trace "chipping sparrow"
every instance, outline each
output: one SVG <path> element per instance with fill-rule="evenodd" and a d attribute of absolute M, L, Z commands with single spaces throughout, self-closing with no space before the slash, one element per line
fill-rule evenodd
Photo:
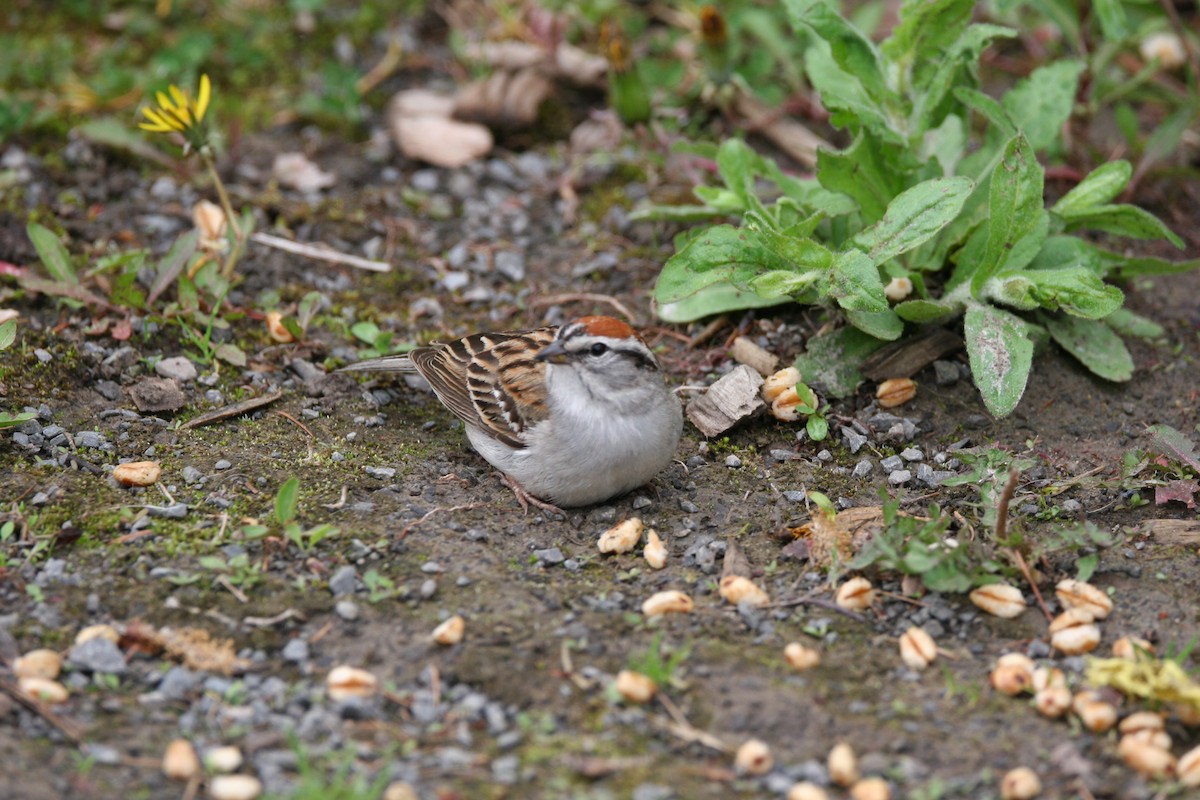
<path fill-rule="evenodd" d="M 646 483 L 668 464 L 676 451 L 682 428 L 681 403 L 665 383 L 655 356 L 630 326 L 612 317 L 587 316 L 555 329 L 476 334 L 450 343 L 436 343 L 413 350 L 409 355 L 374 359 L 349 365 L 345 371 L 418 372 L 429 382 L 440 401 L 465 423 L 467 436 L 474 449 L 502 473 L 525 509 L 529 502 L 550 511 L 602 502 Z"/>

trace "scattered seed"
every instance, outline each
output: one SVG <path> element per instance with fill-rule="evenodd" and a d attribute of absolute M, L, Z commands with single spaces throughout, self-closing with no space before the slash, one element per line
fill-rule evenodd
<path fill-rule="evenodd" d="M 280 343 L 290 343 L 295 341 L 295 335 L 283 324 L 283 314 L 276 310 L 267 312 L 265 316 L 265 322 L 268 333 L 271 339 Z"/>
<path fill-rule="evenodd" d="M 1056 616 L 1049 624 L 1049 631 L 1053 633 L 1079 625 L 1092 623 L 1096 620 L 1090 609 L 1080 607 L 1078 608 L 1070 608 Z"/>
<path fill-rule="evenodd" d="M 804 781 L 791 786 L 786 796 L 786 800 L 828 800 L 828 794 L 823 788 L 810 782 Z"/>
<path fill-rule="evenodd" d="M 1002 800 L 1031 800 L 1039 795 L 1042 790 L 1041 782 L 1037 774 L 1031 769 L 1027 767 L 1019 767 L 1006 772 L 1001 781 L 1000 788 Z"/>
<path fill-rule="evenodd" d="M 867 609 L 874 603 L 876 594 L 870 581 L 862 577 L 855 577 L 842 584 L 836 593 L 835 601 L 838 606 L 844 609 L 857 611 Z"/>
<path fill-rule="evenodd" d="M 785 389 L 771 401 L 770 410 L 772 416 L 778 420 L 785 422 L 794 422 L 799 420 L 801 415 L 798 408 L 801 403 L 801 399 L 795 387 L 790 387 Z"/>
<path fill-rule="evenodd" d="M 338 701 L 351 698 L 367 697 L 376 693 L 378 689 L 378 679 L 371 673 L 362 669 L 346 665 L 341 665 L 332 669 L 329 673 L 326 680 L 327 691 L 331 699 Z"/>
<path fill-rule="evenodd" d="M 1196 747 L 1184 754 L 1178 759 L 1177 768 L 1177 777 L 1184 786 L 1193 787 L 1200 787 L 1200 747 Z"/>
<path fill-rule="evenodd" d="M 209 795 L 212 800 L 255 800 L 262 792 L 262 784 L 257 778 L 247 775 L 220 775 L 212 778 L 209 785 Z"/>
<path fill-rule="evenodd" d="M 692 599 L 687 595 L 677 590 L 667 590 L 655 594 L 643 602 L 642 607 L 643 614 L 648 617 L 669 613 L 688 613 L 692 611 L 694 606 Z"/>
<path fill-rule="evenodd" d="M 637 545 L 643 531 L 643 523 L 640 518 L 634 517 L 622 521 L 601 535 L 597 543 L 600 552 L 621 554 L 632 551 Z"/>
<path fill-rule="evenodd" d="M 47 649 L 35 649 L 14 660 L 12 667 L 13 674 L 18 678 L 35 677 L 50 680 L 56 679 L 61 672 L 62 658 L 57 652 Z"/>
<path fill-rule="evenodd" d="M 631 670 L 623 670 L 618 673 L 615 682 L 616 691 L 627 701 L 638 704 L 645 704 L 653 698 L 657 691 L 657 685 L 652 679 L 645 675 Z"/>
<path fill-rule="evenodd" d="M 204 753 L 203 760 L 205 765 L 210 771 L 221 774 L 233 773 L 240 768 L 244 761 L 243 753 L 237 746 L 229 745 L 211 748 Z"/>
<path fill-rule="evenodd" d="M 1140 711 L 1131 714 L 1121 721 L 1118 729 L 1121 734 L 1130 734 L 1145 731 L 1161 731 L 1165 729 L 1165 723 L 1161 714 L 1148 711 Z"/>
<path fill-rule="evenodd" d="M 1172 710 L 1175 718 L 1183 725 L 1189 727 L 1200 727 L 1200 709 L 1190 704 L 1184 703 L 1179 703 L 1174 706 Z"/>
<path fill-rule="evenodd" d="M 899 646 L 901 657 L 905 664 L 914 670 L 923 670 L 937 658 L 937 646 L 932 637 L 920 627 L 912 627 L 899 638 Z"/>
<path fill-rule="evenodd" d="M 1115 641 L 1112 646 L 1112 655 L 1116 658 L 1131 660 L 1137 660 L 1140 651 L 1152 656 L 1155 652 L 1153 645 L 1145 639 L 1136 637 L 1124 636 Z"/>
<path fill-rule="evenodd" d="M 1077 693 L 1074 697 L 1072 703 L 1072 710 L 1089 730 L 1096 733 L 1101 733 L 1111 729 L 1116 725 L 1118 714 L 1116 707 L 1095 690 L 1088 690 Z"/>
<path fill-rule="evenodd" d="M 169 743 L 164 752 L 162 764 L 162 772 L 170 779 L 180 781 L 188 781 L 200 772 L 200 762 L 193 746 L 187 739 L 174 739 Z"/>
<path fill-rule="evenodd" d="M 1009 653 L 1000 657 L 990 675 L 991 685 L 998 691 L 1009 696 L 1013 696 L 1032 690 L 1035 666 L 1032 660 L 1020 653 Z"/>
<path fill-rule="evenodd" d="M 1090 611 L 1095 620 L 1103 620 L 1113 611 L 1113 602 L 1104 591 L 1088 583 L 1073 579 L 1066 579 L 1058 583 L 1056 589 L 1056 595 L 1062 604 L 1068 608 L 1082 608 Z"/>
<path fill-rule="evenodd" d="M 970 593 L 969 597 L 972 603 L 987 613 L 998 617 L 1007 619 L 1016 617 L 1023 613 L 1026 607 L 1026 603 L 1021 591 L 1017 588 L 1005 583 L 995 583 L 977 588 Z"/>
<path fill-rule="evenodd" d="M 1064 672 L 1058 668 L 1039 667 L 1034 670 L 1033 675 L 1033 687 L 1035 691 L 1041 691 L 1044 689 L 1056 686 L 1066 688 L 1066 677 Z"/>
<path fill-rule="evenodd" d="M 138 461 L 119 464 L 113 468 L 112 476 L 117 482 L 127 486 L 149 486 L 158 481 L 161 475 L 161 467 L 159 463 L 154 461 Z"/>
<path fill-rule="evenodd" d="M 668 550 L 657 533 L 654 529 L 646 529 L 646 536 L 647 541 L 643 551 L 643 556 L 651 568 L 659 570 L 664 568 L 668 557 Z"/>
<path fill-rule="evenodd" d="M 1127 765 L 1145 777 L 1156 779 L 1165 778 L 1175 771 L 1177 761 L 1170 751 L 1135 737 L 1125 736 L 1118 743 L 1118 753 Z"/>
<path fill-rule="evenodd" d="M 843 787 L 848 787 L 855 783 L 860 778 L 857 756 L 849 744 L 845 742 L 840 742 L 833 747 L 828 756 L 827 767 L 830 779 L 834 783 Z"/>
<path fill-rule="evenodd" d="M 67 689 L 61 684 L 56 681 L 39 677 L 25 677 L 18 680 L 18 687 L 24 694 L 50 704 L 60 704 L 66 702 L 69 696 Z"/>
<path fill-rule="evenodd" d="M 1059 718 L 1071 707 L 1073 699 L 1072 693 L 1066 686 L 1058 685 L 1052 685 L 1039 690 L 1034 697 L 1035 706 L 1040 713 L 1049 718 Z"/>
<path fill-rule="evenodd" d="M 761 606 L 769 603 L 770 599 L 766 592 L 748 578 L 738 575 L 728 575 L 721 579 L 719 586 L 719 592 L 722 598 L 728 602 L 735 605 L 744 602 L 754 606 Z"/>
<path fill-rule="evenodd" d="M 431 636 L 438 645 L 449 646 L 455 645 L 462 641 L 465 631 L 465 620 L 459 615 L 454 615 L 447 619 L 436 627 Z"/>
<path fill-rule="evenodd" d="M 849 789 L 849 793 L 852 800 L 891 800 L 891 788 L 883 778 L 877 777 L 868 777 L 855 782 Z"/>
<path fill-rule="evenodd" d="M 1101 634 L 1099 627 L 1094 624 L 1083 624 L 1061 630 L 1053 634 L 1051 638 L 1051 646 L 1067 655 L 1078 655 L 1092 651 L 1099 645 Z"/>
<path fill-rule="evenodd" d="M 794 367 L 787 367 L 765 378 L 761 390 L 763 399 L 770 404 L 785 391 L 789 389 L 794 389 L 801 379 L 801 375 L 798 369 Z"/>
<path fill-rule="evenodd" d="M 877 388 L 876 397 L 878 404 L 881 408 L 890 408 L 902 405 L 914 398 L 917 390 L 917 383 L 909 378 L 895 378 L 883 381 Z"/>
<path fill-rule="evenodd" d="M 735 767 L 740 773 L 752 775 L 761 775 L 769 772 L 773 765 L 773 758 L 768 745 L 760 740 L 756 739 L 750 739 L 743 743 L 738 749 L 735 756 Z"/>
<path fill-rule="evenodd" d="M 120 639 L 120 634 L 111 625 L 103 624 L 98 624 L 83 628 L 76 636 L 74 642 L 77 646 L 95 638 L 104 638 L 114 643 L 118 643 Z"/>
<path fill-rule="evenodd" d="M 409 783 L 401 781 L 397 781 L 389 785 L 383 793 L 382 800 L 419 800 L 417 793 Z"/>
<path fill-rule="evenodd" d="M 820 664 L 820 653 L 816 649 L 808 647 L 799 642 L 790 642 L 784 649 L 784 658 L 791 667 L 799 671 L 803 671 L 814 668 Z"/>

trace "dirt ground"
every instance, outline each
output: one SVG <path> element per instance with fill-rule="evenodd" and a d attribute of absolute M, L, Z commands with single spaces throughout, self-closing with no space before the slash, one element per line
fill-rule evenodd
<path fill-rule="evenodd" d="M 5 409 L 48 407 L 40 424 L 101 433 L 111 448 L 75 452 L 93 466 L 144 456 L 163 463 L 162 491 L 120 489 L 104 473 L 61 466 L 5 437 L 0 442 L 0 493 L 8 518 L 28 523 L 27 540 L 4 542 L 0 587 L 0 658 L 44 646 L 67 653 L 81 627 L 101 623 L 203 628 L 232 642 L 251 667 L 231 683 L 205 678 L 175 697 L 155 688 L 173 665 L 164 655 L 133 655 L 117 680 L 75 669 L 71 699 L 53 712 L 79 729 L 81 745 L 0 693 L 0 798 L 178 798 L 185 790 L 159 772 L 165 743 L 181 734 L 201 745 L 236 744 L 273 792 L 295 786 L 297 753 L 311 755 L 325 775 L 347 754 L 354 773 L 408 781 L 422 798 L 654 798 L 781 797 L 798 778 L 823 779 L 824 757 L 837 740 L 852 743 L 866 773 L 885 776 L 899 798 L 996 798 L 998 776 L 1020 764 L 1037 770 L 1050 797 L 1150 798 L 1158 790 L 1119 764 L 1115 734 L 1095 735 L 990 690 L 986 677 L 997 655 L 1047 642 L 1046 623 L 1034 605 L 1014 621 L 983 616 L 961 594 L 901 600 L 897 575 L 869 573 L 889 595 L 862 621 L 815 604 L 738 611 L 715 594 L 726 541 L 735 542 L 774 601 L 785 601 L 825 587 L 824 577 L 785 553 L 778 532 L 809 517 L 785 492 L 814 489 L 857 506 L 876 505 L 881 486 L 918 511 L 932 500 L 977 521 L 977 489 L 889 485 L 879 459 L 916 446 L 930 459 L 954 446 L 1003 448 L 1032 459 L 1013 500 L 1014 522 L 1035 540 L 1063 521 L 1086 518 L 1121 538 L 1103 553 L 1093 582 L 1110 591 L 1117 609 L 1103 627 L 1102 653 L 1121 635 L 1139 635 L 1178 650 L 1200 634 L 1196 546 L 1165 546 L 1140 532 L 1149 519 L 1197 520 L 1182 503 L 1131 505 L 1138 481 L 1121 481 L 1122 456 L 1148 446 L 1147 426 L 1166 423 L 1198 439 L 1200 272 L 1142 280 L 1127 287 L 1130 307 L 1167 327 L 1163 342 L 1131 344 L 1138 370 L 1129 385 L 1105 385 L 1053 348 L 1040 356 L 1020 407 L 1008 420 L 991 420 L 969 382 L 940 387 L 926 369 L 916 399 L 899 412 L 918 426 L 911 442 L 874 437 L 857 455 L 836 434 L 827 443 L 797 442 L 796 427 L 758 416 L 709 444 L 689 425 L 674 464 L 642 491 L 561 519 L 523 512 L 433 397 L 402 382 L 320 375 L 349 351 L 345 323 L 370 317 L 403 340 L 536 325 L 613 308 L 566 292 L 608 294 L 634 310 L 677 384 L 706 384 L 726 363 L 724 343 L 737 324 L 789 360 L 821 320 L 785 307 L 735 319 L 697 350 L 680 341 L 700 328 L 655 328 L 647 298 L 661 262 L 671 253 L 669 230 L 627 224 L 609 209 L 647 191 L 616 164 L 585 188 L 583 225 L 565 226 L 557 204 L 558 155 L 538 150 L 542 172 L 511 154 L 453 176 L 438 172 L 424 197 L 445 199 L 453 213 L 440 219 L 399 195 L 417 169 L 392 156 L 390 174 L 344 147 L 309 141 L 310 156 L 339 175 L 339 185 L 315 200 L 269 194 L 235 174 L 239 200 L 261 209 L 260 227 L 277 226 L 357 252 L 368 239 L 382 238 L 393 274 L 367 275 L 254 247 L 232 303 L 255 312 L 258 293 L 275 288 L 288 303 L 316 287 L 329 301 L 308 343 L 272 345 L 252 313 L 232 330 L 252 358 L 243 371 L 224 365 L 212 385 L 187 383 L 185 409 L 172 416 L 103 413 L 134 408 L 125 390 L 154 371 L 147 359 L 184 353 L 175 328 L 137 333 L 126 343 L 87 334 L 93 317 L 32 296 L 14 302 L 25 321 L 16 347 L 0 354 Z M 186 225 L 188 188 L 154 197 L 136 166 L 96 146 L 76 166 L 32 171 L 77 246 L 110 238 L 162 249 L 169 237 L 149 231 L 147 220 Z M 606 687 L 612 675 L 659 641 L 668 652 L 687 648 L 664 703 L 626 707 Z M 304 550 L 272 532 L 264 539 L 243 538 L 244 518 L 269 519 L 276 490 L 291 475 L 301 481 L 300 521 L 337 525 L 340 533 Z M 651 571 L 636 553 L 602 558 L 594 547 L 597 534 L 629 515 L 660 531 L 671 552 L 666 569 Z M 362 705 L 339 706 L 325 697 L 324 676 L 341 663 L 370 669 L 387 691 Z M 894 639 L 910 625 L 932 623 L 947 655 L 919 674 L 902 667 Z M 175 425 L 217 405 L 277 388 L 283 397 L 249 416 L 187 430 Z M 731 750 L 752 736 L 770 744 L 776 766 L 765 778 L 735 775 Z M 645 597 L 670 587 L 693 595 L 696 612 L 648 622 L 638 610 Z M 0 221 L 0 258 L 18 265 L 36 262 L 18 214 Z M 445 288 L 448 253 L 463 240 L 479 267 L 463 268 L 479 295 Z M 821 648 L 822 665 L 800 674 L 784 664 L 783 646 L 797 639 Z M 202 557 L 242 553 L 258 568 L 250 579 L 201 565 Z M 428 635 L 450 613 L 466 618 L 464 642 L 441 648 Z M 1075 570 L 1070 556 L 1039 565 L 1043 595 Z M 870 415 L 873 386 L 832 407 L 841 418 Z M 261 170 L 278 142 L 251 141 L 239 158 Z M 352 614 L 329 584 L 344 567 L 353 567 Z M 524 275 L 502 275 L 492 267 L 500 250 L 520 254 Z M 182 519 L 142 518 L 145 507 L 187 503 Z M 1200 743 L 1196 730 L 1171 727 L 1177 755 Z M 375 598 L 363 579 L 370 571 L 392 581 Z M 1080 679 L 1081 659 L 1046 658 Z M 874 466 L 864 479 L 848 473 L 862 457 Z M 96 389 L 101 380 L 122 388 L 113 400 Z M 123 343 L 133 354 L 108 362 Z M 433 300 L 441 313 L 414 313 Z M 73 187 L 82 203 L 61 200 Z"/>

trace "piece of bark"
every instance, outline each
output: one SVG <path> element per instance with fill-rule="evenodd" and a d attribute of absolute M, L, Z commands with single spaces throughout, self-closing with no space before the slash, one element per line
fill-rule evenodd
<path fill-rule="evenodd" d="M 860 367 L 861 375 L 873 381 L 910 377 L 934 361 L 963 347 L 963 339 L 945 329 L 938 328 L 888 344 L 871 354 Z"/>
<path fill-rule="evenodd" d="M 1159 519 L 1149 520 L 1142 525 L 1140 532 L 1151 537 L 1154 542 L 1158 544 L 1191 546 L 1200 545 L 1200 521 L 1181 519 Z"/>
<path fill-rule="evenodd" d="M 729 350 L 729 356 L 739 363 L 752 367 L 764 378 L 774 373 L 778 366 L 779 358 L 775 355 L 746 337 L 740 335 L 734 341 Z"/>
<path fill-rule="evenodd" d="M 762 377 L 751 367 L 740 365 L 712 385 L 706 393 L 687 405 L 687 417 L 706 437 L 716 436 L 729 429 L 739 421 L 753 414 L 765 406 L 761 397 Z"/>

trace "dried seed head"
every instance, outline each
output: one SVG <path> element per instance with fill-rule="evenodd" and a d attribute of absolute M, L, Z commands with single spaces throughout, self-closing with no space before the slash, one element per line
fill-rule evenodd
<path fill-rule="evenodd" d="M 263 788 L 261 783 L 257 778 L 247 775 L 220 775 L 212 778 L 209 784 L 209 796 L 214 800 L 254 800 L 260 796 Z"/>
<path fill-rule="evenodd" d="M 222 774 L 233 773 L 242 766 L 244 759 L 242 752 L 237 746 L 229 745 L 216 747 L 206 750 L 203 756 L 204 765 L 212 772 Z"/>
<path fill-rule="evenodd" d="M 855 783 L 860 778 L 857 756 L 849 744 L 845 742 L 840 742 L 833 747 L 828 756 L 827 765 L 830 780 L 841 787 L 848 787 Z"/>
<path fill-rule="evenodd" d="M 762 388 L 762 397 L 766 402 L 771 403 L 787 389 L 794 389 L 795 385 L 801 381 L 801 375 L 798 369 L 794 367 L 788 367 L 765 378 Z"/>
<path fill-rule="evenodd" d="M 892 302 L 899 302 L 904 300 L 913 292 L 913 284 L 910 278 L 904 277 L 897 277 L 891 279 L 884 289 L 885 298 Z"/>
<path fill-rule="evenodd" d="M 1083 624 L 1057 631 L 1051 637 L 1051 646 L 1067 655 L 1078 655 L 1092 651 L 1099 645 L 1101 634 L 1099 627 L 1094 624 Z"/>
<path fill-rule="evenodd" d="M 58 704 L 66 702 L 69 696 L 66 688 L 56 681 L 34 676 L 19 678 L 18 683 L 19 690 L 28 696 L 50 704 Z"/>
<path fill-rule="evenodd" d="M 1038 691 L 1035 695 L 1035 706 L 1040 713 L 1049 718 L 1059 718 L 1071 707 L 1073 697 L 1069 689 L 1064 686 L 1053 685 Z"/>
<path fill-rule="evenodd" d="M 646 544 L 643 550 L 643 557 L 652 569 L 659 570 L 664 568 L 668 557 L 668 550 L 657 533 L 654 529 L 646 529 Z"/>
<path fill-rule="evenodd" d="M 623 670 L 618 673 L 615 682 L 615 687 L 618 693 L 628 702 L 642 704 L 649 702 L 657 692 L 657 685 L 652 679 L 645 675 L 631 670 Z"/>
<path fill-rule="evenodd" d="M 162 762 L 162 772 L 170 779 L 180 781 L 188 781 L 200 772 L 200 761 L 192 744 L 187 739 L 175 739 L 170 742 L 165 750 Z"/>
<path fill-rule="evenodd" d="M 1018 767 L 1006 773 L 1001 781 L 1000 788 L 1002 800 L 1031 800 L 1041 793 L 1042 787 L 1039 777 L 1033 770 L 1027 767 Z"/>
<path fill-rule="evenodd" d="M 1186 52 L 1179 36 L 1172 32 L 1164 31 L 1148 35 L 1140 42 L 1139 49 L 1144 60 L 1149 61 L 1157 59 L 1163 68 L 1167 70 L 1174 70 L 1186 63 Z"/>
<path fill-rule="evenodd" d="M 114 643 L 118 643 L 120 639 L 120 634 L 111 625 L 103 624 L 96 625 L 88 626 L 79 631 L 75 638 L 75 645 L 82 644 L 94 638 L 104 638 Z"/>
<path fill-rule="evenodd" d="M 752 775 L 761 775 L 767 773 L 773 767 L 773 758 L 768 745 L 757 739 L 750 739 L 742 744 L 738 749 L 735 756 L 735 766 L 740 773 Z"/>
<path fill-rule="evenodd" d="M 643 521 L 636 516 L 622 521 L 601 535 L 597 543 L 600 553 L 626 553 L 631 551 L 637 546 L 643 531 Z"/>
<path fill-rule="evenodd" d="M 815 668 L 820 662 L 820 653 L 816 649 L 810 648 L 798 642 L 790 642 L 784 649 L 784 657 L 789 666 L 799 671 Z"/>
<path fill-rule="evenodd" d="M 882 408 L 890 408 L 902 405 L 915 397 L 917 386 L 916 382 L 909 378 L 896 378 L 883 381 L 877 388 L 876 397 L 878 405 Z"/>
<path fill-rule="evenodd" d="M 828 794 L 823 788 L 813 783 L 806 781 L 791 785 L 786 796 L 786 800 L 828 800 Z"/>
<path fill-rule="evenodd" d="M 1191 787 L 1200 787 L 1200 747 L 1196 747 L 1186 753 L 1179 758 L 1177 765 L 1177 777 L 1184 786 Z"/>
<path fill-rule="evenodd" d="M 1046 688 L 1053 687 L 1061 687 L 1065 688 L 1067 684 L 1065 674 L 1060 668 L 1046 667 L 1037 667 L 1033 673 L 1033 687 L 1035 691 L 1040 691 Z"/>
<path fill-rule="evenodd" d="M 920 627 L 912 627 L 899 638 L 899 646 L 901 657 L 905 664 L 914 670 L 923 670 L 937 658 L 937 647 L 932 637 Z"/>
<path fill-rule="evenodd" d="M 728 575 L 721 579 L 719 586 L 719 592 L 722 598 L 732 604 L 748 603 L 753 606 L 762 606 L 768 604 L 770 600 L 768 594 L 748 578 L 738 575 Z"/>
<path fill-rule="evenodd" d="M 891 796 L 890 785 L 881 777 L 868 777 L 855 782 L 849 789 L 849 794 L 852 800 L 890 800 Z"/>
<path fill-rule="evenodd" d="M 1127 636 L 1115 641 L 1112 646 L 1112 657 L 1130 660 L 1137 660 L 1140 651 L 1152 656 L 1155 652 L 1153 645 L 1145 639 Z"/>
<path fill-rule="evenodd" d="M 798 408 L 801 403 L 800 395 L 793 386 L 785 389 L 771 401 L 770 410 L 772 416 L 778 420 L 785 422 L 794 422 L 799 420 L 801 416 Z"/>
<path fill-rule="evenodd" d="M 1166 728 L 1163 716 L 1155 712 L 1145 711 L 1139 711 L 1129 715 L 1122 720 L 1118 729 L 1122 735 L 1147 731 L 1162 731 Z"/>
<path fill-rule="evenodd" d="M 57 652 L 47 649 L 35 649 L 15 659 L 12 665 L 13 674 L 18 678 L 35 677 L 53 680 L 57 678 L 61 672 L 62 658 Z"/>
<path fill-rule="evenodd" d="M 378 679 L 371 673 L 362 669 L 346 665 L 334 667 L 328 674 L 326 681 L 327 692 L 330 698 L 336 701 L 340 701 L 351 698 L 369 697 L 378 691 Z"/>
<path fill-rule="evenodd" d="M 158 481 L 161 474 L 161 467 L 158 462 L 150 461 L 138 461 L 119 464 L 113 468 L 112 476 L 119 483 L 126 486 L 149 486 Z"/>
<path fill-rule="evenodd" d="M 669 613 L 688 613 L 692 611 L 694 606 L 692 599 L 683 592 L 676 590 L 667 590 L 655 594 L 643 602 L 642 607 L 643 614 L 648 617 Z"/>
<path fill-rule="evenodd" d="M 1090 611 L 1095 620 L 1103 620 L 1113 611 L 1113 602 L 1104 591 L 1088 583 L 1073 579 L 1068 579 L 1058 582 L 1056 589 L 1056 595 L 1062 604 L 1068 608 L 1082 608 Z"/>
<path fill-rule="evenodd" d="M 1015 663 L 1006 664 L 997 664 L 990 674 L 991 685 L 998 691 L 1009 696 L 1014 696 L 1033 689 L 1033 670 L 1023 664 Z"/>
<path fill-rule="evenodd" d="M 1100 692 L 1092 690 L 1078 692 L 1074 697 L 1072 703 L 1072 709 L 1086 727 L 1094 733 L 1102 733 L 1114 727 L 1117 721 L 1118 712 L 1115 706 L 1103 698 Z"/>
<path fill-rule="evenodd" d="M 431 636 L 438 645 L 449 646 L 455 645 L 461 642 L 465 633 L 465 620 L 460 615 L 454 615 L 447 619 L 436 627 Z"/>
<path fill-rule="evenodd" d="M 1144 777 L 1159 779 L 1167 777 L 1174 773 L 1177 765 L 1175 757 L 1167 750 L 1136 737 L 1124 736 L 1118 744 L 1118 753 L 1126 764 Z"/>
<path fill-rule="evenodd" d="M 862 577 L 855 577 L 845 582 L 838 588 L 835 598 L 836 605 L 844 609 L 857 611 L 867 609 L 874 603 L 876 595 L 875 591 L 870 581 Z"/>
<path fill-rule="evenodd" d="M 972 603 L 987 613 L 1002 618 L 1013 618 L 1020 615 L 1026 609 L 1026 603 L 1021 591 L 1017 588 L 1005 583 L 995 583 L 977 588 L 970 593 L 969 597 Z"/>
<path fill-rule="evenodd" d="M 280 343 L 290 343 L 295 341 L 295 335 L 283 324 L 283 314 L 276 310 L 267 312 L 265 316 L 265 322 L 269 336 L 273 340 Z"/>

